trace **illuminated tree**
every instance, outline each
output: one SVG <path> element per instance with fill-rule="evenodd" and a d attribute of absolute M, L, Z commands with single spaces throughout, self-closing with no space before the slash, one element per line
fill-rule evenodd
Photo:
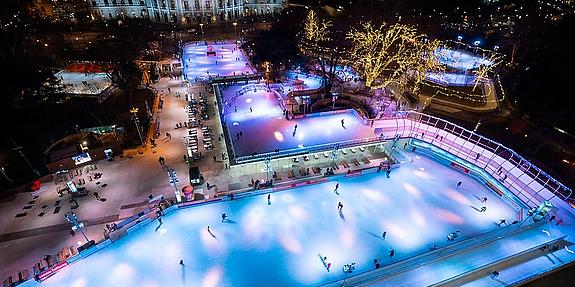
<path fill-rule="evenodd" d="M 496 62 L 497 58 L 495 54 L 491 54 L 487 59 L 489 63 L 493 63 L 491 64 L 484 64 L 480 65 L 477 69 L 473 71 L 475 73 L 476 77 L 474 82 L 473 91 L 475 91 L 475 89 L 482 79 L 484 79 L 487 74 L 491 72 L 497 63 Z"/>
<path fill-rule="evenodd" d="M 415 28 L 401 24 L 395 24 L 386 29 L 384 25 L 375 28 L 371 23 L 364 23 L 362 30 L 353 29 L 347 35 L 347 39 L 351 40 L 353 46 L 351 55 L 356 67 L 365 80 L 366 86 L 373 89 L 386 87 L 392 82 L 398 80 L 416 61 L 419 42 L 423 41 L 423 36 L 418 34 Z"/>
<path fill-rule="evenodd" d="M 331 22 L 326 20 L 320 20 L 317 15 L 313 10 L 310 10 L 307 15 L 304 26 L 304 40 L 306 45 L 312 47 L 316 48 L 322 43 L 330 40 L 329 35 L 330 33 L 329 28 L 333 26 Z"/>
<path fill-rule="evenodd" d="M 323 78 L 325 93 L 329 94 L 333 85 L 336 75 L 336 68 L 342 57 L 343 53 L 343 49 L 339 41 L 335 41 L 331 36 L 332 34 L 330 30 L 333 26 L 331 21 L 320 19 L 314 11 L 310 10 L 307 15 L 304 25 L 300 42 L 300 48 L 306 56 L 311 59 L 311 64 Z"/>
<path fill-rule="evenodd" d="M 423 41 L 419 42 L 416 46 L 414 50 L 414 60 L 410 67 L 411 74 L 412 88 L 412 92 L 414 93 L 419 89 L 420 85 L 425 79 L 427 73 L 432 71 L 434 72 L 445 71 L 445 66 L 441 64 L 436 53 L 442 43 L 438 40 L 430 40 L 424 39 Z"/>

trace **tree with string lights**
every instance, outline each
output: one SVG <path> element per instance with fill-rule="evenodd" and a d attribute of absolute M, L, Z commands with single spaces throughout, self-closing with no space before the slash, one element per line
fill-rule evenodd
<path fill-rule="evenodd" d="M 387 88 L 392 83 L 396 85 L 396 93 L 401 95 L 411 87 L 412 92 L 416 91 L 425 78 L 426 71 L 435 70 L 441 70 L 442 68 L 434 52 L 441 44 L 436 40 L 428 40 L 425 35 L 421 34 L 412 26 L 401 24 L 375 26 L 369 22 L 362 24 L 362 29 L 353 29 L 347 34 L 347 38 L 352 42 L 351 56 L 354 66 L 365 80 L 365 85 L 371 89 Z"/>
<path fill-rule="evenodd" d="M 322 76 L 325 90 L 325 94 L 330 94 L 336 75 L 336 68 L 342 59 L 344 52 L 344 47 L 342 47 L 342 41 L 336 41 L 332 38 L 338 36 L 331 31 L 333 25 L 330 20 L 320 19 L 316 12 L 310 9 L 304 22 L 304 26 L 300 38 L 300 48 L 304 55 L 310 58 L 312 66 L 317 68 L 317 72 Z"/>

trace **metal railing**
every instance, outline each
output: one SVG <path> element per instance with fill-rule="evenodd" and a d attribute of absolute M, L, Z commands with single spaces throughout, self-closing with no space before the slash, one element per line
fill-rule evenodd
<path fill-rule="evenodd" d="M 475 133 L 457 125 L 437 117 L 416 112 L 402 112 L 391 117 L 373 120 L 374 126 L 379 133 L 381 139 L 389 139 L 396 136 L 403 138 L 415 138 L 434 145 L 443 150 L 448 152 L 481 168 L 497 179 L 507 188 L 515 194 L 523 201 L 532 207 L 538 205 L 544 200 L 552 200 L 556 197 L 569 204 L 573 199 L 573 191 L 569 188 L 511 149 L 499 143 Z"/>

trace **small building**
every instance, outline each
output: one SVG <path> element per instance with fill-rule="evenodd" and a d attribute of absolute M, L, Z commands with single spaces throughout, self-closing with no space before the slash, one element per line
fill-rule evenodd
<path fill-rule="evenodd" d="M 59 140 L 53 144 L 44 152 L 46 165 L 47 168 L 51 173 L 63 170 L 71 170 L 81 166 L 93 163 L 103 159 L 113 160 L 114 157 L 122 154 L 122 150 L 120 141 L 115 131 L 100 134 L 88 131 L 84 131 L 77 134 L 71 135 Z"/>

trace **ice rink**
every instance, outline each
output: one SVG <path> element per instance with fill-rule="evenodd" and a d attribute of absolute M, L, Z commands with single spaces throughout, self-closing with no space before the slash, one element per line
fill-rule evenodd
<path fill-rule="evenodd" d="M 357 273 L 373 269 L 373 259 L 377 258 L 383 266 L 428 251 L 435 243 L 439 247 L 455 243 L 476 234 L 499 228 L 496 223 L 501 219 L 516 220 L 517 212 L 481 184 L 452 169 L 439 164 L 424 156 L 416 156 L 416 160 L 393 170 L 389 179 L 381 172 L 272 193 L 270 202 L 262 195 L 188 208 L 164 216 L 162 226 L 156 220 L 93 255 L 66 268 L 39 285 L 65 287 L 109 286 L 140 287 L 163 286 L 314 286 L 344 278 L 343 265 L 355 262 Z M 460 237 L 452 242 L 446 241 L 446 234 L 460 230 Z M 324 255 L 332 267 L 328 272 L 321 259 Z M 221 222 L 221 213 L 226 213 L 228 220 Z M 342 212 L 337 211 L 338 201 L 343 204 Z M 488 197 L 487 203 L 482 204 L 479 198 Z M 464 181 L 460 189 L 456 188 L 457 181 Z M 338 195 L 334 191 L 335 183 L 339 183 Z M 477 211 L 482 206 L 488 207 L 486 212 Z M 395 250 L 395 256 L 389 257 L 389 250 Z M 385 239 L 380 238 L 387 231 Z M 179 265 L 181 259 L 185 266 Z"/>
<path fill-rule="evenodd" d="M 243 156 L 258 153 L 272 152 L 277 149 L 283 150 L 294 149 L 321 144 L 334 143 L 347 140 L 366 138 L 375 136 L 372 128 L 366 126 L 356 117 L 350 113 L 342 113 L 315 117 L 287 120 L 278 104 L 277 97 L 274 92 L 268 92 L 265 85 L 252 84 L 247 86 L 233 86 L 223 90 L 225 105 L 224 111 L 225 123 L 229 129 L 236 156 Z M 343 119 L 344 127 L 340 124 Z"/>
<path fill-rule="evenodd" d="M 248 63 L 244 55 L 234 43 L 216 44 L 209 41 L 208 45 L 192 43 L 186 45 L 183 50 L 184 68 L 184 73 L 192 84 L 197 77 L 197 81 L 204 80 L 216 76 L 230 76 L 246 74 L 253 74 L 254 72 Z M 207 54 L 208 49 L 213 49 L 216 55 L 208 56 Z"/>
<path fill-rule="evenodd" d="M 465 71 L 477 68 L 482 65 L 490 65 L 494 64 L 493 62 L 480 56 L 465 52 L 442 48 L 435 51 L 435 53 L 441 63 L 451 68 L 456 69 L 461 71 Z"/>
<path fill-rule="evenodd" d="M 426 80 L 442 85 L 447 86 L 473 86 L 475 83 L 477 77 L 475 75 L 471 74 L 446 73 L 445 73 L 427 72 L 426 75 Z"/>
<path fill-rule="evenodd" d="M 71 72 L 63 70 L 55 74 L 55 77 L 61 81 L 61 83 L 65 86 L 63 90 L 64 93 L 72 94 L 89 95 L 96 95 L 101 93 L 110 86 L 112 83 L 109 77 L 106 73 L 93 73 Z"/>
<path fill-rule="evenodd" d="M 294 90 L 310 90 L 319 89 L 322 85 L 323 80 L 321 77 L 314 75 L 293 71 L 290 71 L 286 73 L 286 77 L 289 82 L 288 84 L 292 86 Z"/>

